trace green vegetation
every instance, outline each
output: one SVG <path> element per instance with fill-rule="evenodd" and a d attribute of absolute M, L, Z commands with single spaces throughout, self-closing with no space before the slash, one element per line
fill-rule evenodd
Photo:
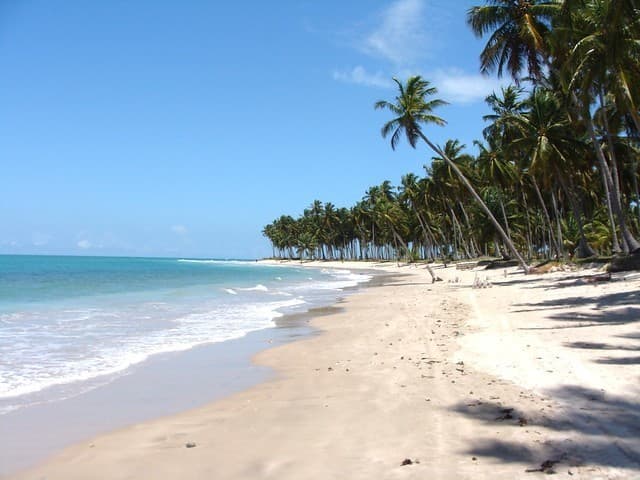
<path fill-rule="evenodd" d="M 488 40 L 480 56 L 481 72 L 511 75 L 514 84 L 485 98 L 489 112 L 476 156 L 464 153 L 465 146 L 453 138 L 440 147 L 429 140 L 424 128 L 447 124 L 433 112 L 446 103 L 436 97 L 437 89 L 419 75 L 402 82 L 394 78 L 399 91 L 393 101 L 378 100 L 374 107 L 390 113 L 392 118 L 382 126 L 382 136 L 389 137 L 393 150 L 403 137 L 416 149 L 422 141 L 435 155 L 422 178 L 412 174 L 404 175 L 398 188 L 386 181 L 369 189 L 360 202 L 350 208 L 336 208 L 333 204 L 316 201 L 297 219 L 285 215 L 265 227 L 263 233 L 272 242 L 275 257 L 322 259 L 460 259 L 492 254 L 517 260 L 526 271 L 532 259 L 561 259 L 640 252 L 640 207 L 639 172 L 640 142 L 640 3 L 635 0 L 491 0 L 468 11 L 467 23 L 476 35 Z"/>

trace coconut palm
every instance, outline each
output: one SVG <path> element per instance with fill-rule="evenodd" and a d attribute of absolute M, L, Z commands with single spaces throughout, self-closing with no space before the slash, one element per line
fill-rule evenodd
<path fill-rule="evenodd" d="M 590 0 L 576 13 L 573 32 L 575 43 L 570 54 L 572 77 L 571 82 L 580 87 L 583 92 L 601 93 L 605 88 L 614 95 L 620 110 L 625 110 L 634 122 L 636 129 L 640 131 L 640 114 L 638 110 L 638 98 L 640 91 L 637 86 L 640 79 L 640 45 L 638 41 L 640 24 L 638 20 L 639 10 L 630 16 L 627 12 L 634 11 L 629 1 L 611 0 Z"/>
<path fill-rule="evenodd" d="M 481 70 L 484 74 L 496 71 L 500 77 L 506 69 L 518 85 L 526 68 L 529 76 L 538 81 L 543 75 L 543 68 L 548 59 L 547 37 L 553 17 L 558 14 L 561 6 L 559 0 L 544 1 L 538 0 L 489 0 L 487 5 L 472 7 L 467 14 L 467 23 L 478 37 L 491 34 L 480 56 Z"/>
<path fill-rule="evenodd" d="M 435 242 L 433 236 L 431 229 L 428 222 L 420 211 L 418 207 L 420 195 L 419 182 L 417 175 L 410 173 L 403 176 L 401 180 L 400 195 L 400 199 L 407 203 L 414 213 L 416 218 L 418 221 L 424 238 L 425 244 L 433 246 Z M 441 280 L 433 271 L 429 264 L 426 262 L 426 267 L 432 279 L 432 283 Z"/>
<path fill-rule="evenodd" d="M 529 267 L 492 213 L 475 190 L 469 181 L 455 163 L 438 147 L 425 136 L 421 126 L 430 124 L 443 125 L 447 122 L 432 113 L 434 109 L 445 104 L 443 100 L 429 98 L 437 93 L 437 89 L 419 76 L 411 76 L 404 85 L 397 79 L 393 79 L 399 89 L 399 93 L 396 97 L 394 103 L 382 100 L 375 103 L 375 109 L 384 109 L 390 111 L 395 117 L 383 125 L 381 132 L 383 137 L 391 136 L 391 145 L 394 150 L 403 134 L 414 149 L 419 138 L 423 141 L 452 169 L 487 216 L 511 252 L 518 260 L 525 272 L 529 272 Z"/>
<path fill-rule="evenodd" d="M 580 237 L 579 252 L 579 257 L 588 257 L 596 254 L 587 242 L 584 231 L 581 205 L 576 196 L 576 190 L 574 176 L 572 172 L 576 170 L 576 163 L 570 160 L 580 157 L 579 151 L 585 152 L 586 145 L 577 138 L 572 131 L 568 116 L 559 101 L 553 93 L 544 89 L 535 89 L 529 101 L 530 109 L 524 114 L 512 116 L 512 124 L 518 128 L 520 134 L 511 144 L 511 149 L 523 151 L 530 160 L 529 171 L 533 176 L 544 172 L 549 179 L 548 173 L 552 173 L 554 178 L 561 186 L 573 211 Z"/>
<path fill-rule="evenodd" d="M 617 218 L 625 251 L 640 251 L 640 244 L 628 228 L 620 193 L 620 184 L 618 180 L 618 167 L 614 156 L 608 163 L 597 135 L 591 112 L 593 96 L 598 98 L 602 107 L 607 106 L 605 91 L 611 92 L 618 110 L 626 112 L 632 120 L 636 130 L 640 130 L 640 115 L 638 111 L 640 92 L 637 86 L 640 82 L 640 56 L 638 10 L 629 1 L 599 0 L 589 0 L 570 17 L 574 44 L 565 67 L 571 76 L 569 86 L 574 96 L 581 104 L 581 110 L 598 162 L 608 200 L 608 204 Z M 609 129 L 605 127 L 605 134 L 610 142 L 611 138 Z M 628 12 L 635 13 L 629 17 Z"/>
<path fill-rule="evenodd" d="M 512 85 L 502 88 L 500 94 L 494 92 L 485 98 L 485 101 L 493 113 L 483 116 L 483 120 L 490 123 L 483 131 L 483 135 L 486 140 L 498 140 L 503 144 L 508 143 L 515 133 L 511 125 L 507 120 L 510 115 L 514 115 L 523 112 L 525 108 L 525 104 L 521 99 L 524 90 Z"/>

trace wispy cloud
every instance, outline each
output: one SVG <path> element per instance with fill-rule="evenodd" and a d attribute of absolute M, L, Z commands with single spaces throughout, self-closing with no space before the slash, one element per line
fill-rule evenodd
<path fill-rule="evenodd" d="M 499 79 L 485 76 L 478 73 L 469 73 L 457 68 L 448 68 L 431 71 L 421 71 L 417 69 L 403 69 L 397 72 L 394 76 L 403 81 L 413 75 L 420 75 L 431 82 L 438 90 L 437 96 L 453 104 L 469 104 L 482 101 L 494 91 L 499 91 L 502 86 L 506 86 L 508 83 Z M 368 72 L 363 66 L 357 66 L 350 70 L 337 70 L 333 72 L 334 80 L 368 87 L 393 88 L 392 76 L 379 70 L 374 73 Z"/>
<path fill-rule="evenodd" d="M 77 247 L 81 249 L 88 249 L 92 247 L 92 246 L 91 242 L 86 239 L 82 239 L 77 242 Z"/>
<path fill-rule="evenodd" d="M 482 101 L 494 91 L 498 91 L 504 83 L 497 78 L 487 77 L 480 74 L 470 74 L 455 68 L 443 70 L 437 70 L 429 74 L 425 74 L 424 77 L 430 80 L 434 86 L 438 87 L 438 96 L 451 103 L 460 104 L 467 104 Z"/>
<path fill-rule="evenodd" d="M 374 56 L 379 57 L 398 65 L 406 65 L 425 57 L 428 51 L 425 47 L 428 39 L 424 27 L 427 23 L 425 19 L 425 7 L 424 0 L 397 0 L 379 15 L 378 25 L 363 38 L 360 47 L 364 52 Z"/>
<path fill-rule="evenodd" d="M 368 72 L 363 66 L 357 66 L 350 70 L 334 71 L 333 76 L 334 80 L 342 81 L 342 82 L 373 87 L 388 88 L 392 86 L 392 83 L 389 77 L 380 71 L 373 73 Z"/>
<path fill-rule="evenodd" d="M 411 75 L 420 75 L 438 88 L 438 97 L 458 105 L 465 105 L 483 101 L 490 94 L 506 84 L 495 78 L 487 77 L 475 72 L 470 73 L 454 66 L 455 58 L 447 57 L 440 59 L 444 61 L 426 68 L 426 59 L 431 59 L 441 48 L 438 30 L 451 21 L 446 6 L 440 6 L 428 0 L 393 0 L 388 7 L 377 14 L 373 24 L 368 21 L 368 27 L 361 28 L 356 40 L 350 46 L 379 60 L 380 68 L 368 70 L 361 64 L 352 68 L 337 69 L 332 72 L 333 80 L 368 87 L 393 88 L 392 76 L 404 81 Z M 430 25 L 428 33 L 426 26 Z"/>
<path fill-rule="evenodd" d="M 0 247 L 3 247 L 16 248 L 21 246 L 20 242 L 13 240 L 4 240 L 0 242 Z"/>
<path fill-rule="evenodd" d="M 171 225 L 171 230 L 175 233 L 181 236 L 184 236 L 188 234 L 188 229 L 183 225 L 173 225 L 172 227 Z"/>
<path fill-rule="evenodd" d="M 38 232 L 34 232 L 32 235 L 31 239 L 32 241 L 32 245 L 38 247 L 47 245 L 51 239 L 51 235 L 44 233 Z"/>

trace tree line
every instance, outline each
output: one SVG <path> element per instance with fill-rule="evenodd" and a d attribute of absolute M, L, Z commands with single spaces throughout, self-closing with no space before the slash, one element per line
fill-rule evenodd
<path fill-rule="evenodd" d="M 423 143 L 434 155 L 423 177 L 405 174 L 397 187 L 386 181 L 367 190 L 362 199 L 349 209 L 316 200 L 297 218 L 284 215 L 264 227 L 263 234 L 271 241 L 275 257 L 322 259 L 457 259 L 493 255 L 514 258 L 527 270 L 532 259 L 582 257 L 616 254 L 637 254 L 640 250 L 640 192 L 638 183 L 640 148 L 640 10 L 638 0 L 490 0 L 467 11 L 467 23 L 478 37 L 489 37 L 479 59 L 482 73 L 508 74 L 514 83 L 485 98 L 488 109 L 481 140 L 473 142 L 478 153 L 472 156 L 457 139 L 448 140 L 442 147 L 431 142 L 424 127 L 447 125 L 434 111 L 447 103 L 437 97 L 437 88 L 418 75 L 403 82 L 394 78 L 398 93 L 392 101 L 380 100 L 374 106 L 392 115 L 380 131 L 394 150 L 403 137 L 414 149 Z"/>

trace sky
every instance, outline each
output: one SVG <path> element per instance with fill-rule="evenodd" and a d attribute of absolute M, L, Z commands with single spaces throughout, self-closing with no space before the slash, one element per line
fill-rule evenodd
<path fill-rule="evenodd" d="M 379 130 L 390 114 L 372 109 L 376 100 L 393 100 L 396 93 L 390 78 L 421 74 L 438 88 L 438 97 L 451 103 L 435 112 L 448 121 L 447 127 L 427 127 L 426 134 L 439 145 L 454 137 L 472 148 L 473 140 L 481 137 L 482 115 L 488 113 L 483 98 L 507 82 L 480 75 L 478 58 L 484 42 L 474 37 L 465 22 L 466 10 L 482 0 L 330 0 L 228 1 L 120 0 L 88 2 L 84 0 L 0 0 L 0 163 L 2 170 L 0 197 L 0 254 L 120 255 L 213 258 L 260 258 L 272 252 L 261 228 L 283 214 L 297 216 L 316 199 L 348 208 L 360 200 L 368 188 L 389 179 L 396 186 L 405 172 L 422 174 L 432 155 L 421 144 L 414 150 L 404 144 L 394 152 Z"/>

